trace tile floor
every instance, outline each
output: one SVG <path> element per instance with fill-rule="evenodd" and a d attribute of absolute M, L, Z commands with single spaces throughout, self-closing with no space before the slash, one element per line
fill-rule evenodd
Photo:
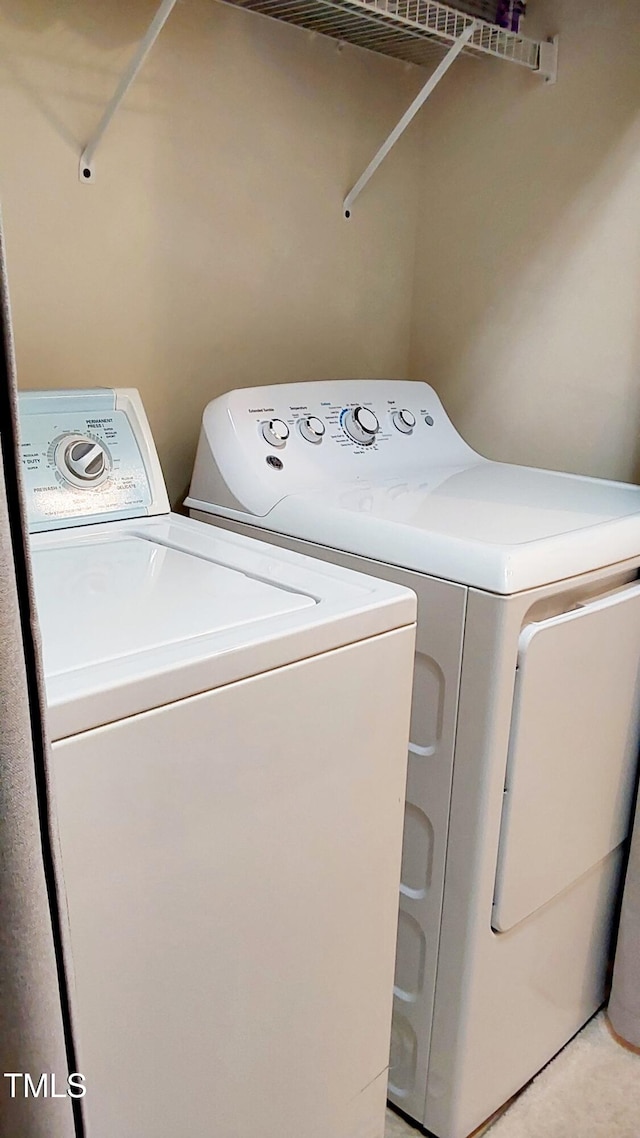
<path fill-rule="evenodd" d="M 386 1115 L 385 1134 L 385 1138 L 424 1138 L 424 1133 L 422 1130 L 415 1128 L 391 1110 L 387 1110 Z M 469 1138 L 481 1138 L 485 1134 L 489 1127 L 495 1120 L 495 1116 L 483 1126 L 472 1134 Z"/>
<path fill-rule="evenodd" d="M 385 1131 L 385 1138 L 419 1138 L 419 1131 L 413 1128 L 400 1117 L 390 1110 L 387 1109 Z"/>

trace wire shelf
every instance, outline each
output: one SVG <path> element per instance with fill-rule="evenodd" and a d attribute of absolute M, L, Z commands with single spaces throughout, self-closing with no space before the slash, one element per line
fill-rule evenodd
<path fill-rule="evenodd" d="M 344 200 L 345 217 L 351 217 L 351 206 L 380 164 L 460 53 L 500 58 L 535 71 L 549 84 L 557 81 L 558 37 L 544 41 L 536 41 L 473 16 L 438 0 L 223 0 L 229 4 L 300 26 L 310 31 L 418 65 L 436 64 L 427 81 Z M 120 80 L 80 158 L 79 177 L 83 185 L 94 181 L 93 159 L 104 135 L 178 0 L 160 0 L 157 10 Z M 473 0 L 474 4 L 481 5 L 489 0 Z"/>
<path fill-rule="evenodd" d="M 335 39 L 419 65 L 427 65 L 438 61 L 470 25 L 475 24 L 475 30 L 463 50 L 468 55 L 498 58 L 537 71 L 540 66 L 540 42 L 476 18 L 437 0 L 224 0 L 232 5 L 288 22 Z"/>

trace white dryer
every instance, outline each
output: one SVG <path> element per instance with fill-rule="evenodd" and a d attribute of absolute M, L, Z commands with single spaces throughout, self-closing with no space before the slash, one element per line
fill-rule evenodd
<path fill-rule="evenodd" d="M 410 592 L 170 514 L 154 444 L 136 391 L 25 392 L 20 401 L 23 462 L 53 748 L 53 777 L 75 981 L 74 1008 L 88 1138 L 211 1138 L 280 1138 L 283 1133 L 328 1138 L 383 1134 L 416 598 Z"/>
<path fill-rule="evenodd" d="M 188 504 L 191 516 L 412 587 L 419 601 L 389 1093 L 394 1103 L 440 1138 L 463 1138 L 518 1091 L 588 1019 L 604 999 L 607 956 L 636 763 L 640 646 L 640 488 L 488 461 L 470 449 L 452 426 L 435 392 L 424 383 L 397 381 L 329 381 L 280 385 L 232 392 L 210 403 L 205 412 Z"/>

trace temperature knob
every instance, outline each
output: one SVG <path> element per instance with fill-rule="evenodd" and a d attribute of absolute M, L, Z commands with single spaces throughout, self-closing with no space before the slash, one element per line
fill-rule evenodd
<path fill-rule="evenodd" d="M 395 427 L 401 432 L 405 434 L 411 434 L 416 423 L 416 419 L 412 412 L 407 409 L 402 409 L 397 411 L 393 412 L 392 419 Z"/>
<path fill-rule="evenodd" d="M 270 445 L 276 447 L 283 447 L 289 436 L 289 428 L 285 422 L 279 419 L 272 419 L 262 424 L 262 433 L 265 440 Z"/>
<path fill-rule="evenodd" d="M 348 435 L 355 441 L 364 445 L 369 445 L 374 442 L 375 436 L 379 429 L 379 422 L 373 411 L 365 407 L 359 406 L 346 412 L 344 416 L 343 425 Z"/>
<path fill-rule="evenodd" d="M 99 441 L 86 436 L 74 435 L 63 438 L 56 451 L 56 465 L 66 480 L 74 485 L 88 488 L 104 480 L 110 472 L 110 462 L 107 450 Z"/>
<path fill-rule="evenodd" d="M 302 436 L 308 442 L 317 444 L 321 442 L 325 432 L 325 426 L 322 420 L 315 416 L 310 416 L 299 421 L 299 429 Z"/>

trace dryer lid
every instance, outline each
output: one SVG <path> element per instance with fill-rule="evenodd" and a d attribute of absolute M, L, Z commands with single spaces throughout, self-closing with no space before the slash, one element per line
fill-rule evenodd
<path fill-rule="evenodd" d="M 505 548 L 548 539 L 634 514 L 640 519 L 640 488 L 554 472 L 484 461 L 466 467 L 438 469 L 425 473 L 425 479 L 408 481 L 400 477 L 388 479 L 382 484 L 342 487 L 335 496 L 334 502 L 339 508 L 384 519 L 457 541 L 494 545 Z"/>
<path fill-rule="evenodd" d="M 560 580 L 640 554 L 640 488 L 620 483 L 481 460 L 463 467 L 431 469 L 421 481 L 390 477 L 383 482 L 356 482 L 283 499 L 260 524 L 352 553 L 505 595 Z"/>

